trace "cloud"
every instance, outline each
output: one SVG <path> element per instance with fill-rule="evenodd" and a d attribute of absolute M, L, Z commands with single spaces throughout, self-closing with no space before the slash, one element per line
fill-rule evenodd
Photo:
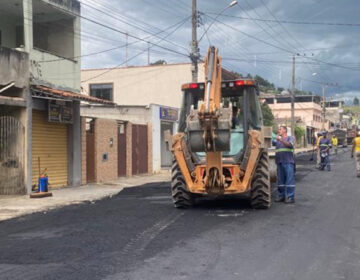
<path fill-rule="evenodd" d="M 297 57 L 296 77 L 324 82 L 338 83 L 342 88 L 328 88 L 326 93 L 330 96 L 352 92 L 357 95 L 360 86 L 360 49 L 358 45 L 358 36 L 360 27 L 323 25 L 301 25 L 272 22 L 267 23 L 224 16 L 219 16 L 220 23 L 214 23 L 200 43 L 200 51 L 203 56 L 210 42 L 220 49 L 222 57 L 241 59 L 245 61 L 223 60 L 225 68 L 243 73 L 259 74 L 279 86 L 289 88 L 291 81 L 291 65 L 292 53 L 306 54 L 307 58 Z M 99 3 L 92 0 L 83 0 L 86 4 L 101 9 L 112 16 L 105 15 L 84 5 L 82 9 L 83 16 L 95 19 L 114 28 L 143 38 L 167 28 L 191 15 L 191 1 L 179 0 L 136 0 L 128 1 L 104 0 Z M 223 14 L 246 18 L 277 19 L 296 21 L 325 22 L 340 22 L 357 23 L 360 7 L 357 0 L 332 1 L 328 0 L 304 0 L 300 1 L 278 0 L 241 0 L 238 5 L 226 10 Z M 99 51 L 124 44 L 125 35 L 82 20 L 83 39 L 82 50 L 83 54 Z M 158 42 L 162 46 L 186 54 L 190 53 L 191 31 L 191 22 L 189 17 L 187 22 L 166 39 L 174 44 L 153 37 L 148 39 L 152 42 Z M 203 34 L 205 29 L 211 24 L 216 16 L 210 12 L 220 13 L 231 1 L 221 0 L 198 0 L 198 9 L 202 12 L 201 17 L 203 25 L 198 28 L 198 39 Z M 83 58 L 83 68 L 96 67 L 109 67 L 117 65 L 125 60 L 125 48 L 121 48 L 110 52 Z M 150 50 L 151 61 L 163 59 L 169 62 L 186 62 L 190 59 L 154 46 Z M 128 47 L 129 57 L 142 53 L 128 64 L 134 65 L 147 64 L 147 43 L 139 42 Z M 321 87 L 317 83 L 303 81 L 303 89 L 321 93 Z M 357 69 L 354 71 L 317 62 L 322 61 Z M 137 40 L 128 37 L 128 42 L 132 43 Z M 166 33 L 158 34 L 163 36 L 175 29 L 170 30 Z M 318 75 L 312 76 L 315 71 Z"/>

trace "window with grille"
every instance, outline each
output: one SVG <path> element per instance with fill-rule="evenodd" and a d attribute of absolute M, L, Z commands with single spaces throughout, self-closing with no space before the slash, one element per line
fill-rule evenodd
<path fill-rule="evenodd" d="M 111 101 L 113 101 L 113 84 L 109 83 L 111 84 L 90 84 L 90 96 Z"/>

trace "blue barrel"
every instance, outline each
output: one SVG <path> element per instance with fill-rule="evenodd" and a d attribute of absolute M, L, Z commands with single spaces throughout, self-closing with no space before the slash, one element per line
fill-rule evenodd
<path fill-rule="evenodd" d="M 39 178 L 39 192 L 48 192 L 48 177 L 41 177 L 43 178 Z"/>

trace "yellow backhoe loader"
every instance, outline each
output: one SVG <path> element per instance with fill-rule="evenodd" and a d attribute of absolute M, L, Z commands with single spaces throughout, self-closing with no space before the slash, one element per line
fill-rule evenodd
<path fill-rule="evenodd" d="M 251 201 L 251 206 L 256 209 L 268 209 L 271 204 L 271 196 L 268 153 L 264 145 L 264 138 L 262 132 L 262 116 L 257 87 L 255 81 L 250 79 L 243 79 L 228 81 L 221 81 L 221 58 L 216 47 L 210 47 L 205 58 L 205 83 L 190 83 L 182 86 L 183 94 L 183 101 L 180 116 L 178 133 L 172 137 L 172 150 L 174 157 L 172 168 L 172 182 L 171 188 L 174 205 L 178 208 L 187 208 L 194 205 L 196 198 L 206 196 L 216 197 L 225 195 L 242 194 L 248 194 Z"/>

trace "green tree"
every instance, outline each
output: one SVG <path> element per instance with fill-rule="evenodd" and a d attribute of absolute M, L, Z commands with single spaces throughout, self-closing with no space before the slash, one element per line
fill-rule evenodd
<path fill-rule="evenodd" d="M 306 135 L 305 134 L 305 129 L 303 127 L 297 126 L 295 128 L 295 137 L 297 142 L 301 140 L 302 136 Z"/>
<path fill-rule="evenodd" d="M 359 104 L 359 100 L 356 96 L 353 101 L 353 105 L 356 106 L 360 105 Z"/>
<path fill-rule="evenodd" d="M 163 65 L 168 63 L 164 60 L 158 60 L 153 63 L 150 63 L 150 65 Z"/>
<path fill-rule="evenodd" d="M 235 71 L 231 71 L 231 73 L 239 78 L 243 78 L 243 75 L 242 74 Z"/>
<path fill-rule="evenodd" d="M 261 104 L 261 108 L 263 117 L 263 122 L 265 126 L 273 126 L 274 124 L 274 116 L 271 109 L 266 102 L 265 102 Z"/>

